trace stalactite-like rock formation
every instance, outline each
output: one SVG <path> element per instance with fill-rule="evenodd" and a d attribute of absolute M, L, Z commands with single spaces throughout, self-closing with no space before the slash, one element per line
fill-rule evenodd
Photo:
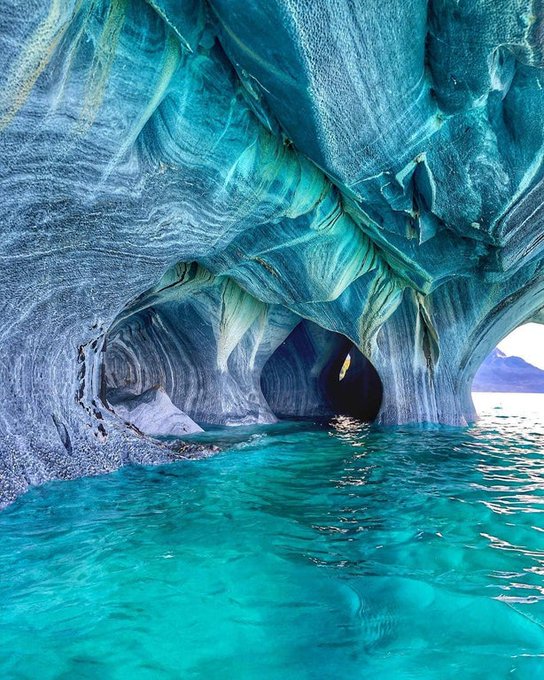
<path fill-rule="evenodd" d="M 416 0 L 354 3 L 343 0 L 292 3 L 281 0 L 52 0 L 42 3 L 6 0 L 0 20 L 0 134 L 2 211 L 0 253 L 4 286 L 0 339 L 0 503 L 7 503 L 32 483 L 111 470 L 125 463 L 171 460 L 173 451 L 149 438 L 129 416 L 155 431 L 175 423 L 222 424 L 270 422 L 280 415 L 317 417 L 340 413 L 378 419 L 381 423 L 427 422 L 463 425 L 475 418 L 469 387 L 480 362 L 505 334 L 528 319 L 541 320 L 544 305 L 543 220 L 544 9 L 530 0 Z M 348 354 L 352 364 L 341 381 L 338 376 Z"/>

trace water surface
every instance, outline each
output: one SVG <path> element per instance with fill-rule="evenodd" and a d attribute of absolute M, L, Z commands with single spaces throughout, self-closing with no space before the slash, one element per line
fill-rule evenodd
<path fill-rule="evenodd" d="M 108 476 L 49 484 L 26 494 L 0 515 L 0 678 L 134 680 L 142 678 L 273 679 L 364 678 L 429 680 L 544 677 L 544 395 L 475 395 L 483 419 L 466 430 L 377 429 L 344 419 L 331 430 L 284 423 L 266 430 L 238 431 L 229 449 L 213 458 L 156 468 L 128 468 Z"/>

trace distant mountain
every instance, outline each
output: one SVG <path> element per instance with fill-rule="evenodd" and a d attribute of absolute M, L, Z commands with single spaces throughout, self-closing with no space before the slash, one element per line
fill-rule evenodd
<path fill-rule="evenodd" d="M 544 393 L 544 371 L 528 363 L 520 357 L 514 356 L 506 356 L 502 351 L 495 349 L 485 360 L 476 374 L 472 387 L 472 391 L 493 392 L 511 392 Z"/>

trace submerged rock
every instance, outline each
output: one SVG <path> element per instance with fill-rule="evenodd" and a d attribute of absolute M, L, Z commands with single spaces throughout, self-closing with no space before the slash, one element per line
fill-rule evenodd
<path fill-rule="evenodd" d="M 45 3 L 5 0 L 0 21 L 1 262 L 4 287 L 0 351 L 0 504 L 46 479 L 104 472 L 128 463 L 164 461 L 164 449 L 125 425 L 106 405 L 117 389 L 140 395 L 159 383 L 174 407 L 195 421 L 222 424 L 273 422 L 278 414 L 375 414 L 381 423 L 432 422 L 463 425 L 476 419 L 469 388 L 480 363 L 508 332 L 531 318 L 541 322 L 544 305 L 544 127 L 543 12 L 531 2 L 506 0 L 352 2 L 347 0 L 307 2 L 216 0 L 73 0 Z M 336 375 L 351 350 L 356 358 L 340 389 Z"/>

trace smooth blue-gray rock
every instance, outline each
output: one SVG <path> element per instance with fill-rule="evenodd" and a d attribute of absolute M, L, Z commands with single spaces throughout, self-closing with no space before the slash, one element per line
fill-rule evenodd
<path fill-rule="evenodd" d="M 195 422 L 174 405 L 162 385 L 150 388 L 141 394 L 134 394 L 127 391 L 119 391 L 115 396 L 112 391 L 108 396 L 108 401 L 116 415 L 126 423 L 133 425 L 142 433 L 153 437 L 179 437 L 204 431 Z"/>
<path fill-rule="evenodd" d="M 392 0 L 388 2 L 241 0 L 5 0 L 0 17 L 0 99 L 2 319 L 0 330 L 0 503 L 7 503 L 30 485 L 48 480 L 109 471 L 129 462 L 159 462 L 170 458 L 167 450 L 123 423 L 107 398 L 121 389 L 138 395 L 159 384 L 174 406 L 200 425 L 270 422 L 284 411 L 299 416 L 340 412 L 372 416 L 382 423 L 428 422 L 463 425 L 476 418 L 469 388 L 480 363 L 506 334 L 528 319 L 541 320 L 544 306 L 543 222 L 544 76 L 542 7 L 527 0 Z M 356 359 L 342 381 L 334 375 L 349 354 Z"/>

